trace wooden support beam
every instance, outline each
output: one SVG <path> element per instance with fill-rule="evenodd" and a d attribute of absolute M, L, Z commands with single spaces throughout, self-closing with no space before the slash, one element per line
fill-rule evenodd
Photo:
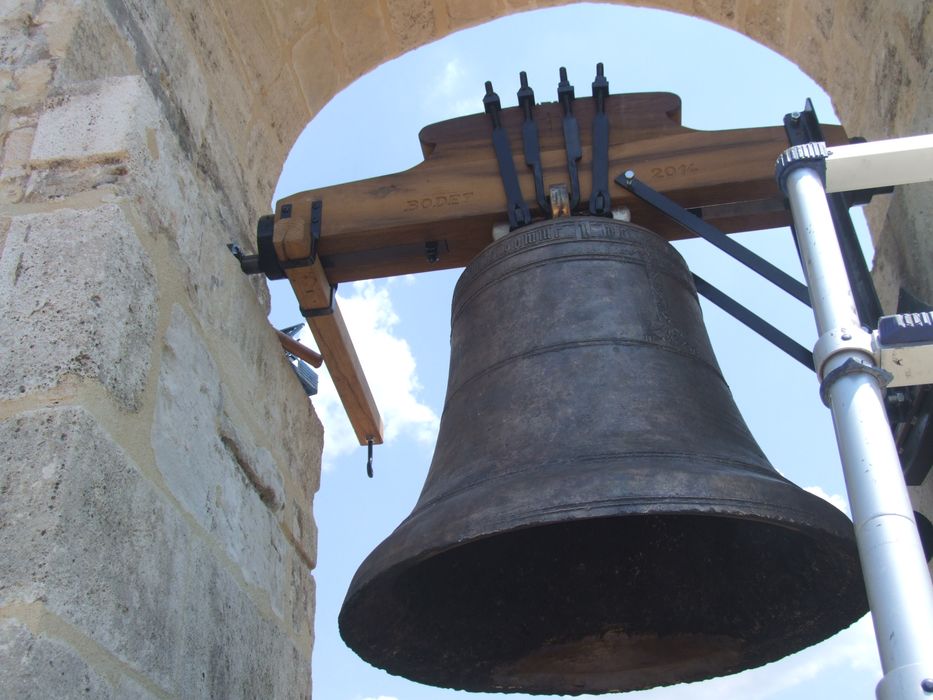
<path fill-rule="evenodd" d="M 288 267 L 289 261 L 306 260 L 311 255 L 310 237 L 303 235 L 303 231 L 310 223 L 310 218 L 304 220 L 297 217 L 276 222 L 273 239 L 276 255 L 284 268 L 302 310 L 332 308 L 332 312 L 308 318 L 310 328 L 359 442 L 363 446 L 370 440 L 375 444 L 383 444 L 383 423 L 338 305 L 332 296 L 333 291 L 319 260 L 309 265 Z"/>
<path fill-rule="evenodd" d="M 479 114 L 427 126 L 420 135 L 425 161 L 408 171 L 294 194 L 276 203 L 273 243 L 278 258 L 303 309 L 327 307 L 331 304 L 331 284 L 467 265 L 491 240 L 494 225 L 507 221 L 506 200 L 491 140 L 491 127 L 487 115 Z M 774 178 L 775 159 L 788 147 L 783 127 L 707 132 L 685 128 L 680 124 L 681 98 L 669 93 L 611 94 L 605 102 L 609 123 L 609 180 L 626 170 L 634 170 L 639 179 L 726 232 L 772 228 L 790 223 Z M 308 321 L 360 443 L 382 443 L 383 425 L 338 307 L 334 303 L 333 314 L 309 317 Z M 550 103 L 535 106 L 545 187 L 568 182 L 560 104 Z M 613 182 L 610 191 L 613 207 L 628 206 L 633 221 L 673 240 L 692 235 Z M 525 165 L 521 135 L 522 113 L 517 107 L 501 110 L 501 120 L 508 133 L 522 192 L 536 218 L 544 215 L 536 206 L 533 177 Z M 574 103 L 583 153 L 580 168 L 581 204 L 585 207 L 591 191 L 591 127 L 594 111 L 593 98 L 579 98 Z M 312 264 L 312 203 L 317 199 L 323 203 L 321 234 Z M 845 132 L 839 126 L 822 126 L 827 145 L 847 143 Z"/>
<path fill-rule="evenodd" d="M 314 199 L 323 201 L 323 218 L 319 252 L 328 280 L 334 283 L 465 266 L 491 241 L 493 225 L 506 221 L 506 201 L 490 139 L 491 127 L 486 115 L 478 114 L 425 127 L 420 136 L 426 160 L 408 171 L 294 194 L 276 203 L 276 220 L 281 219 L 283 207 L 305 213 Z M 610 121 L 610 179 L 630 168 L 644 182 L 687 208 L 699 209 L 705 219 L 725 232 L 754 230 L 789 224 L 774 177 L 774 159 L 788 147 L 782 126 L 709 132 L 687 129 L 680 124 L 680 98 L 667 92 L 610 96 L 606 103 Z M 552 103 L 536 106 L 545 186 L 568 181 L 559 105 Z M 673 240 L 691 235 L 614 183 L 610 186 L 613 206 L 628 206 L 634 222 Z M 508 131 L 522 191 L 536 218 L 542 216 L 535 206 L 534 185 L 530 170 L 524 166 L 521 136 L 522 113 L 516 107 L 501 111 L 502 122 Z M 583 157 L 580 163 L 581 202 L 588 201 L 590 190 L 592 98 L 578 98 L 573 106 L 580 125 Z M 840 126 L 822 126 L 828 145 L 848 142 Z M 437 249 L 437 261 L 431 263 L 425 250 L 428 243 Z"/>

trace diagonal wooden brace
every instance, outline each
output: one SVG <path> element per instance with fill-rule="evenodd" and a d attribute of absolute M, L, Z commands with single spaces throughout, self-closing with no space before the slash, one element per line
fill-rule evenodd
<path fill-rule="evenodd" d="M 479 114 L 427 126 L 420 134 L 425 161 L 407 171 L 291 195 L 275 204 L 274 251 L 303 309 L 325 309 L 325 315 L 311 315 L 307 318 L 360 443 L 382 442 L 383 425 L 337 305 L 328 315 L 334 283 L 465 266 L 492 240 L 492 227 L 506 219 L 507 205 L 487 115 Z M 773 173 L 774 159 L 787 147 L 783 127 L 706 132 L 682 127 L 680 98 L 668 92 L 604 96 L 608 123 L 608 176 L 631 170 L 652 187 L 726 233 L 785 225 L 789 222 Z M 568 179 L 561 104 L 549 103 L 535 106 L 535 124 L 539 129 L 540 162 L 537 169 L 518 168 L 518 185 L 534 216 L 544 216 L 535 195 L 538 169 L 545 187 Z M 608 191 L 613 207 L 628 206 L 633 221 L 671 240 L 693 234 L 618 186 Z M 499 111 L 503 136 L 508 132 L 513 162 L 522 163 L 523 108 L 515 107 Z M 313 202 L 323 200 L 327 216 L 314 251 L 311 227 Z M 584 124 L 592 123 L 597 109 L 592 97 L 574 100 L 574 115 Z M 823 131 L 828 144 L 846 143 L 847 138 L 841 126 L 824 126 Z M 589 128 L 579 135 L 584 163 L 591 159 L 593 144 Z M 579 172 L 580 188 L 588 203 L 593 183 L 588 167 Z"/>
<path fill-rule="evenodd" d="M 332 312 L 308 317 L 308 323 L 358 440 L 361 445 L 366 445 L 370 440 L 375 444 L 383 444 L 383 423 L 338 305 L 333 301 Z M 332 302 L 332 287 L 318 259 L 313 264 L 294 267 L 287 267 L 288 261 L 305 260 L 311 256 L 310 237 L 307 232 L 310 228 L 310 205 L 307 212 L 298 206 L 290 218 L 276 222 L 273 239 L 276 254 L 280 262 L 285 263 L 285 272 L 302 309 L 327 309 Z"/>
<path fill-rule="evenodd" d="M 322 200 L 327 213 L 318 248 L 328 279 L 336 283 L 466 266 L 492 239 L 493 226 L 507 220 L 507 203 L 486 115 L 479 114 L 430 125 L 420 132 L 425 161 L 407 171 L 293 194 L 276 203 L 276 220 L 281 220 L 283 208 L 307 207 L 312 200 Z M 702 218 L 726 233 L 786 226 L 790 221 L 773 176 L 773 160 L 788 146 L 783 127 L 706 131 L 693 130 L 680 125 L 680 99 L 666 92 L 607 96 L 604 103 L 608 122 L 608 171 L 610 179 L 626 170 L 635 170 L 639 178 L 683 207 L 701 212 Z M 540 131 L 540 160 L 545 192 L 551 184 L 568 182 L 561 105 L 547 102 L 535 107 L 535 122 Z M 625 206 L 631 210 L 632 221 L 672 240 L 693 235 L 620 187 L 610 186 L 611 207 Z M 522 137 L 523 113 L 519 106 L 500 110 L 502 129 L 508 133 L 515 163 L 523 163 Z M 545 216 L 535 199 L 535 173 L 527 168 L 517 169 L 520 189 L 536 218 Z M 574 114 L 581 124 L 591 124 L 596 111 L 592 97 L 574 100 Z M 838 144 L 848 141 L 842 126 L 823 126 L 827 143 Z M 579 169 L 579 184 L 587 204 L 593 187 L 589 166 Z M 581 129 L 580 138 L 584 164 L 591 160 L 592 143 L 591 129 Z"/>

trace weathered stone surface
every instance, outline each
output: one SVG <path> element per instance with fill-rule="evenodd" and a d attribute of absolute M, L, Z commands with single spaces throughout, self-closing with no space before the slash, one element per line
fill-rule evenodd
<path fill-rule="evenodd" d="M 313 117 L 339 89 L 341 75 L 331 59 L 335 52 L 336 40 L 326 26 L 312 24 L 296 42 L 292 48 L 291 59 L 309 111 L 309 117 Z"/>
<path fill-rule="evenodd" d="M 74 698 L 99 698 L 103 700 L 116 697 L 109 684 L 68 645 L 56 640 L 33 635 L 28 628 L 12 620 L 0 620 L 0 651 L 3 655 L 4 663 L 0 664 L 0 687 L 5 697 L 27 700 L 44 700 L 49 697 L 67 700 Z"/>
<path fill-rule="evenodd" d="M 3 107 L 12 111 L 24 111 L 45 97 L 51 80 L 52 72 L 52 65 L 50 60 L 40 60 L 26 65 L 13 72 L 12 93 L 5 96 Z"/>
<path fill-rule="evenodd" d="M 137 75 L 75 83 L 46 101 L 34 128 L 26 172 L 9 171 L 10 178 L 18 177 L 24 191 L 24 199 L 31 203 L 42 203 L 91 192 L 101 200 L 114 200 L 118 195 L 133 196 L 141 189 L 148 189 L 153 161 L 159 156 L 153 152 L 151 136 L 159 125 L 158 108 L 144 81 Z"/>
<path fill-rule="evenodd" d="M 55 99 L 40 117 L 32 147 L 31 160 L 39 162 L 89 159 L 100 160 L 125 156 L 130 146 L 130 140 L 133 135 L 135 109 L 146 86 L 136 77 L 106 79 L 83 84 L 90 92 L 71 94 Z"/>
<path fill-rule="evenodd" d="M 44 35 L 36 30 L 34 18 L 27 3 L 21 1 L 16 7 L 10 6 L 5 13 L 0 14 L 0 28 L 0 66 L 14 71 L 23 67 L 33 64 L 47 57 L 47 48 Z"/>
<path fill-rule="evenodd" d="M 0 156 L 0 201 L 7 203 L 15 203 L 21 201 L 24 195 L 24 189 L 29 173 L 28 166 L 29 154 L 36 129 L 30 124 L 13 127 L 8 131 L 2 141 L 2 156 Z"/>
<path fill-rule="evenodd" d="M 58 90 L 66 90 L 69 85 L 108 77 L 119 77 L 132 75 L 138 72 L 132 50 L 115 26 L 110 16 L 100 2 L 86 2 L 78 6 L 68 3 L 46 3 L 37 19 L 47 34 L 50 52 L 54 56 L 58 56 L 53 84 Z"/>
<path fill-rule="evenodd" d="M 155 7 L 152 3 L 135 1 L 131 3 L 140 17 L 141 29 L 153 43 L 147 46 L 170 68 L 183 66 L 194 73 L 192 86 L 182 84 L 166 86 L 165 98 L 174 101 L 190 121 L 192 137 L 202 149 L 210 149 L 212 140 L 207 133 L 213 121 L 220 121 L 222 133 L 242 131 L 246 125 L 251 101 L 249 85 L 262 85 L 262 80 L 249 77 L 250 71 L 244 64 L 241 52 L 259 37 L 254 36 L 245 41 L 235 41 L 223 18 L 225 12 L 244 12 L 248 6 L 238 4 L 228 8 L 225 3 L 180 3 L 184 6 L 173 16 L 169 8 Z M 262 3 L 249 3 L 250 14 L 262 14 Z M 265 67 L 269 58 L 279 56 L 277 52 L 265 51 L 267 58 L 261 63 Z M 179 18 L 185 31 L 176 31 L 175 17 Z M 171 38 L 174 46 L 164 46 L 160 42 Z M 230 174 L 218 172 L 217 176 L 224 177 Z M 272 42 L 264 41 L 263 46 L 271 46 Z M 230 51 L 232 46 L 238 46 L 239 50 Z M 205 150 L 204 157 L 210 157 L 209 151 Z M 225 155 L 217 154 L 211 158 Z"/>
<path fill-rule="evenodd" d="M 157 288 L 150 261 L 120 209 L 113 204 L 90 210 L 63 210 L 12 218 L 0 267 L 0 397 L 13 398 L 30 391 L 54 387 L 65 375 L 74 374 L 100 381 L 127 410 L 137 408 L 148 374 L 149 352 L 142 350 L 152 344 L 156 317 Z"/>
<path fill-rule="evenodd" d="M 42 33 L 50 58 L 59 59 L 65 54 L 69 45 L 80 39 L 76 39 L 72 34 L 76 24 L 83 15 L 96 9 L 96 3 L 80 2 L 71 2 L 67 0 L 48 0 L 33 7 L 33 15 L 32 24 Z"/>
<path fill-rule="evenodd" d="M 781 51 L 784 47 L 788 23 L 787 19 L 790 9 L 790 3 L 777 3 L 766 0 L 748 0 L 746 4 L 743 32 L 752 36 L 758 41 L 775 50 Z"/>
<path fill-rule="evenodd" d="M 126 456 L 83 409 L 65 408 L 30 412 L 0 423 L 0 443 L 6 447 L 0 474 L 0 604 L 39 602 L 128 664 L 151 677 L 161 687 L 170 688 L 175 670 L 173 659 L 185 623 L 176 606 L 165 605 L 166 601 L 186 598 L 186 563 L 196 550 L 184 524 L 142 478 Z"/>
<path fill-rule="evenodd" d="M 400 0 L 389 4 L 389 15 L 390 25 L 397 38 L 402 50 L 415 47 L 430 40 L 436 32 L 436 23 L 433 4 L 428 0 Z"/>
<path fill-rule="evenodd" d="M 382 14 L 380 5 L 369 0 L 331 0 L 329 4 L 333 30 L 342 47 L 343 62 L 353 78 L 358 77 L 379 63 L 387 54 L 390 48 L 387 34 L 386 19 Z"/>
<path fill-rule="evenodd" d="M 0 256 L 2 256 L 3 250 L 5 245 L 6 237 L 10 224 L 10 219 L 6 217 L 0 217 Z"/>
<path fill-rule="evenodd" d="M 316 590 L 315 581 L 305 562 L 293 550 L 288 552 L 286 559 L 287 566 L 286 591 L 287 598 L 286 609 L 288 613 L 292 631 L 298 639 L 306 641 L 309 648 L 314 636 L 313 625 L 316 601 L 315 596 Z"/>
<path fill-rule="evenodd" d="M 250 112 L 250 130 L 242 152 L 253 165 L 250 176 L 255 180 L 250 186 L 258 191 L 274 191 L 282 165 L 293 145 L 295 134 L 301 131 L 310 119 L 303 92 L 289 61 L 281 64 L 277 72 L 268 80 L 267 89 L 255 97 Z"/>
<path fill-rule="evenodd" d="M 19 0 L 0 0 L 0 16 L 4 24 L 20 22 L 24 19 L 28 12 L 27 4 Z"/>
<path fill-rule="evenodd" d="M 160 236 L 171 236 L 178 250 L 177 264 L 183 275 L 199 329 L 207 336 L 218 339 L 224 348 L 224 360 L 216 370 L 223 377 L 224 413 L 230 416 L 237 406 L 243 416 L 253 414 L 254 425 L 276 426 L 275 431 L 263 431 L 266 448 L 289 479 L 283 485 L 285 504 L 283 519 L 310 562 L 314 560 L 316 532 L 311 517 L 311 501 L 318 484 L 318 467 L 322 444 L 322 429 L 266 321 L 266 307 L 244 302 L 254 291 L 251 280 L 242 274 L 236 261 L 225 248 L 237 225 L 217 218 L 225 216 L 225 209 L 185 170 L 183 157 L 174 142 L 156 133 L 158 158 L 150 158 L 147 165 L 146 196 L 140 206 L 149 228 Z M 241 445 L 255 445 L 257 440 L 245 434 L 237 439 Z M 172 207 L 157 206 L 158 197 L 175 203 Z M 263 396 L 274 398 L 257 402 L 255 393 L 261 389 Z M 271 435 L 290 435 L 289 440 L 272 440 Z M 263 284 L 261 300 L 268 303 L 268 294 Z M 246 419 L 239 417 L 229 425 L 242 425 Z"/>
<path fill-rule="evenodd" d="M 226 411 L 220 415 L 220 439 L 227 451 L 234 460 L 263 503 L 274 512 L 282 509 L 285 497 L 284 487 L 274 459 L 267 449 L 255 446 L 251 439 L 245 437 Z"/>
<path fill-rule="evenodd" d="M 887 309 L 895 310 L 899 288 L 903 287 L 914 296 L 928 303 L 933 303 L 933 275 L 930 264 L 933 259 L 933 238 L 928 234 L 930 218 L 933 214 L 933 186 L 926 183 L 899 187 L 891 197 L 884 223 L 886 234 L 879 243 L 876 255 L 876 278 Z"/>
<path fill-rule="evenodd" d="M 736 10 L 737 0 L 693 0 L 692 7 L 692 13 L 700 17 L 711 19 L 720 23 L 726 26 L 732 26 L 736 16 Z"/>
<path fill-rule="evenodd" d="M 812 3 L 797 3 L 791 7 L 789 15 L 789 24 L 786 41 L 786 51 L 797 57 L 796 64 L 817 83 L 824 84 L 827 77 L 827 59 L 829 42 L 834 22 L 834 6 L 831 0 L 823 0 Z M 814 33 L 818 33 L 818 39 L 814 39 Z"/>
<path fill-rule="evenodd" d="M 0 605 L 38 602 L 168 693 L 190 697 L 237 697 L 292 697 L 292 689 L 308 688 L 309 638 L 298 648 L 286 631 L 299 611 L 287 610 L 284 622 L 268 616 L 236 581 L 208 543 L 195 533 L 167 498 L 158 492 L 87 412 L 77 407 L 29 412 L 0 423 L 0 443 L 7 449 L 0 466 Z M 287 605 L 304 604 L 313 594 L 313 584 L 283 567 L 298 590 L 289 590 Z"/>
<path fill-rule="evenodd" d="M 268 593 L 273 606 L 280 615 L 285 571 L 283 556 L 288 545 L 270 509 L 277 509 L 281 503 L 281 482 L 274 468 L 252 451 L 224 415 L 220 378 L 207 350 L 181 309 L 175 306 L 165 339 L 152 435 L 152 443 L 157 465 L 170 491 L 197 523 L 213 536 L 240 569 L 247 583 Z"/>
<path fill-rule="evenodd" d="M 275 24 L 276 31 L 283 45 L 291 45 L 306 28 L 316 23 L 320 5 L 316 3 L 311 3 L 300 0 L 266 0 L 265 4 Z"/>
<path fill-rule="evenodd" d="M 148 690 L 128 675 L 116 673 L 111 669 L 109 677 L 101 674 L 91 665 L 68 643 L 47 635 L 36 634 L 14 619 L 0 620 L 0 648 L 4 661 L 0 666 L 0 687 L 3 691 L 3 697 L 21 700 L 67 700 L 93 698 L 97 700 L 119 699 L 124 700 L 150 700 L 159 696 Z"/>
<path fill-rule="evenodd" d="M 209 559 L 200 559 L 192 570 L 188 597 L 178 601 L 187 623 L 184 643 L 179 650 L 178 667 L 178 687 L 185 689 L 185 696 L 221 698 L 269 698 L 286 697 L 307 698 L 310 694 L 310 647 L 299 648 L 250 608 L 249 602 L 229 578 Z M 192 655 L 197 659 L 209 660 L 208 664 L 192 664 L 184 657 Z"/>
<path fill-rule="evenodd" d="M 118 26 L 136 52 L 136 61 L 170 128 L 170 132 L 200 178 L 214 189 L 213 196 L 221 199 L 228 216 L 237 217 L 245 223 L 253 219 L 249 212 L 266 208 L 269 193 L 249 190 L 251 179 L 244 176 L 244 163 L 236 156 L 249 157 L 238 150 L 239 140 L 228 138 L 231 133 L 244 134 L 249 127 L 249 109 L 252 103 L 251 92 L 261 89 L 266 79 L 250 82 L 232 77 L 230 66 L 239 62 L 243 47 L 232 39 L 228 32 L 218 30 L 219 15 L 215 3 L 153 3 L 146 0 L 103 0 Z M 169 80 L 165 76 L 181 76 L 179 80 Z"/>
<path fill-rule="evenodd" d="M 491 19 L 500 14 L 499 0 L 447 0 L 447 13 L 450 20 L 451 29 L 456 29 L 478 23 L 479 21 Z"/>
<path fill-rule="evenodd" d="M 279 41 L 274 21 L 266 9 L 266 2 L 240 3 L 223 3 L 214 3 L 216 11 L 227 31 L 228 40 L 240 50 L 234 53 L 238 62 L 245 86 L 262 84 L 278 72 L 282 57 L 281 52 L 268 50 Z M 231 82 L 229 74 L 223 84 Z M 215 29 L 205 27 L 203 32 Z"/>

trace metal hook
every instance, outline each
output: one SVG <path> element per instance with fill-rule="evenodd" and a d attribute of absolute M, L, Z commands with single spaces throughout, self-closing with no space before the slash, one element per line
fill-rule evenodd
<path fill-rule="evenodd" d="M 373 478 L 374 473 L 372 463 L 373 465 L 373 449 L 374 441 L 372 437 L 369 437 L 367 440 L 368 456 L 366 469 L 368 478 Z"/>

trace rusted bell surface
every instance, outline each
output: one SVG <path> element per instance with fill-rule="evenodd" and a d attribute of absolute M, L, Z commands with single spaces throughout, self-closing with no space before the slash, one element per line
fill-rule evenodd
<path fill-rule="evenodd" d="M 761 665 L 822 640 L 858 619 L 867 609 L 851 523 L 840 511 L 781 477 L 767 461 L 740 416 L 713 356 L 692 282 L 683 260 L 670 245 L 646 229 L 605 219 L 576 218 L 544 222 L 516 231 L 487 248 L 464 272 L 454 292 L 448 392 L 435 453 L 423 491 L 413 513 L 363 562 L 350 587 L 338 621 L 344 641 L 369 663 L 422 683 L 469 690 L 573 694 L 631 690 L 710 678 Z"/>

